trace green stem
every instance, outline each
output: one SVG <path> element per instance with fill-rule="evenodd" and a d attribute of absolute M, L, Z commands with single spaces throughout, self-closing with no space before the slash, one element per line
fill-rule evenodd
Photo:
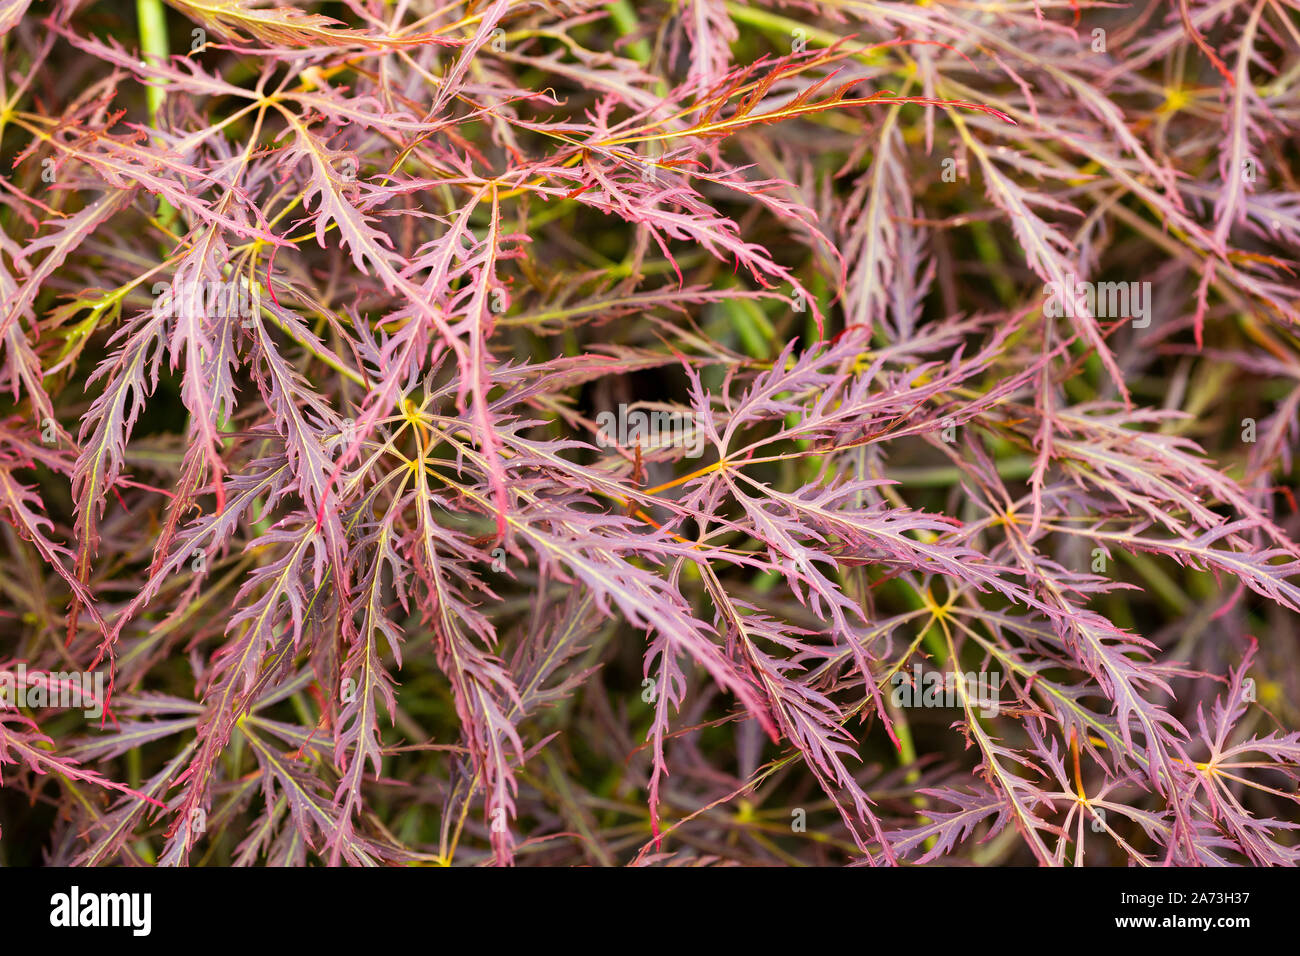
<path fill-rule="evenodd" d="M 625 36 L 634 32 L 638 26 L 638 17 L 631 4 L 626 0 L 615 0 L 606 5 L 613 23 L 620 34 Z M 648 42 L 643 38 L 638 38 L 628 45 L 627 49 L 632 58 L 644 66 L 649 64 L 651 57 L 651 49 Z"/>
<path fill-rule="evenodd" d="M 727 0 L 725 7 L 732 20 L 740 24 L 754 27 L 762 31 L 789 39 L 794 36 L 796 30 L 800 30 L 809 42 L 829 47 L 842 40 L 843 36 L 832 31 L 814 27 L 802 21 L 772 13 L 745 3 Z M 868 64 L 877 65 L 887 62 L 885 52 L 865 47 L 854 54 L 856 58 Z"/>
<path fill-rule="evenodd" d="M 165 8 L 162 0 L 136 0 L 141 52 L 162 62 L 166 62 L 170 54 Z M 148 85 L 145 90 L 150 124 L 156 131 L 159 126 L 159 117 L 167 92 L 160 86 Z M 177 215 L 176 211 L 165 199 L 159 198 L 158 223 L 166 232 L 174 232 Z"/>
<path fill-rule="evenodd" d="M 170 53 L 164 6 L 162 0 L 137 0 L 136 6 L 139 24 L 139 32 L 142 52 L 153 56 L 165 62 Z M 146 92 L 151 125 L 157 128 L 159 114 L 166 95 L 165 90 L 158 86 L 147 86 Z"/>

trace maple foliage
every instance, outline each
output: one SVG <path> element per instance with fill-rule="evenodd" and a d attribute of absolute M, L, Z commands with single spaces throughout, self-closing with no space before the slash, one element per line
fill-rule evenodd
<path fill-rule="evenodd" d="M 1300 188 L 1292 165 L 1300 126 L 1300 5 L 1293 0 L 1119 5 L 591 0 L 302 4 L 183 0 L 127 5 L 0 1 L 0 679 L 45 695 L 0 711 L 0 860 L 85 865 L 705 864 L 1295 864 L 1300 853 L 1300 585 L 1295 448 L 1300 439 Z M 55 672 L 106 674 L 100 717 L 55 702 Z M 932 701 L 916 680 L 926 672 L 994 678 L 997 700 L 958 678 Z"/>

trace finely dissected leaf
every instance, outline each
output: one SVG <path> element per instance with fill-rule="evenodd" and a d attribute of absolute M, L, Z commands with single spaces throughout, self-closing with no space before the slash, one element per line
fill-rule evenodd
<path fill-rule="evenodd" d="M 7 33 L 22 20 L 31 0 L 5 0 L 0 6 L 0 35 Z"/>
<path fill-rule="evenodd" d="M 255 6 L 251 0 L 223 0 L 219 2 L 201 2 L 197 0 L 167 0 L 177 9 L 225 37 L 241 41 L 246 34 L 270 46 L 305 47 L 361 46 L 383 48 L 399 48 L 429 43 L 454 44 L 457 40 L 438 37 L 428 33 L 401 37 L 375 35 L 362 31 L 343 28 L 339 21 L 323 15 L 308 13 L 294 6 Z"/>
<path fill-rule="evenodd" d="M 244 0 L 141 0 L 140 5 L 0 2 L 0 128 L 8 151 L 0 193 L 0 682 L 35 694 L 0 711 L 2 783 L 31 799 L 0 799 L 0 859 L 68 865 L 1296 865 L 1300 743 L 1293 636 L 1300 603 L 1296 465 L 1300 448 L 1300 191 L 1288 166 L 1300 117 L 1295 0 L 1184 0 L 1134 11 L 1111 4 L 532 0 L 335 5 Z M 81 675 L 103 683 L 101 717 L 67 698 Z"/>

